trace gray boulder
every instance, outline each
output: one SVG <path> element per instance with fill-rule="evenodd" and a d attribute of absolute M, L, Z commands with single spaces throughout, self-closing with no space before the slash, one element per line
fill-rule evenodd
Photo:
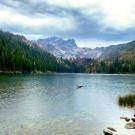
<path fill-rule="evenodd" d="M 125 126 L 126 129 L 135 129 L 135 122 L 129 122 L 131 123 L 127 123 Z"/>
<path fill-rule="evenodd" d="M 104 135 L 113 135 L 113 133 L 110 129 L 106 128 L 103 130 Z"/>

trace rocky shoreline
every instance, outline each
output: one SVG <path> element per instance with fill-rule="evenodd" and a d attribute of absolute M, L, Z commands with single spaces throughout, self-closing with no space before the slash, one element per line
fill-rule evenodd
<path fill-rule="evenodd" d="M 22 74 L 48 74 L 57 73 L 55 72 L 48 71 L 44 72 L 35 70 L 33 71 L 29 71 L 31 72 L 25 71 L 26 72 L 20 71 L 0 71 L 0 75 L 9 75 Z"/>
<path fill-rule="evenodd" d="M 124 117 L 120 117 L 120 119 L 125 120 L 125 122 L 127 122 L 124 128 L 129 129 L 135 129 L 135 114 L 133 118 Z M 111 127 L 108 127 L 103 130 L 104 135 L 113 135 L 115 131 L 116 133 L 117 131 L 117 130 Z M 131 123 L 131 121 L 132 121 L 132 122 Z"/>

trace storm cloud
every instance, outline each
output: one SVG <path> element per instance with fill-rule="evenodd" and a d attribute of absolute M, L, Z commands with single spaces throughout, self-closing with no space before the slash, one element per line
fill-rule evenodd
<path fill-rule="evenodd" d="M 51 36 L 56 36 L 64 38 L 74 38 L 77 42 L 79 46 L 95 47 L 104 45 L 103 46 L 111 44 L 115 44 L 128 41 L 135 39 L 135 4 L 134 0 L 115 0 L 111 1 L 105 0 L 93 0 L 95 1 L 87 0 L 20 0 L 1 0 L 0 7 L 0 27 L 2 30 L 11 32 L 15 33 L 24 34 L 27 38 L 32 39 L 43 38 Z"/>

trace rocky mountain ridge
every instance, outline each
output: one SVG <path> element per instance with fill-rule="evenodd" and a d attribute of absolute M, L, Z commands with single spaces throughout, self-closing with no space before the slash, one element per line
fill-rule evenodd
<path fill-rule="evenodd" d="M 51 53 L 55 56 L 57 57 L 68 58 L 79 58 L 77 57 L 83 58 L 100 59 L 116 59 L 114 58 L 118 57 L 122 59 L 125 58 L 123 59 L 131 58 L 135 58 L 135 41 L 132 41 L 128 43 L 116 45 L 111 45 L 107 47 L 98 47 L 93 49 L 89 48 L 81 48 L 77 46 L 74 39 L 69 39 L 65 40 L 61 38 L 55 37 L 51 37 L 49 38 L 44 39 L 40 39 L 36 41 L 35 41 L 40 47 L 45 49 Z"/>

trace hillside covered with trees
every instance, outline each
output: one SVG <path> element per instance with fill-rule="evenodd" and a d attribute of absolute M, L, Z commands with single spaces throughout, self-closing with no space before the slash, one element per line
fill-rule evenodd
<path fill-rule="evenodd" d="M 58 59 L 51 54 L 29 41 L 23 36 L 11 34 L 12 33 L 0 31 L 0 71 L 3 72 L 10 71 L 14 72 L 18 71 L 19 72 L 23 72 L 27 73 L 34 71 L 41 71 L 45 72 L 49 71 L 54 72 L 81 72 L 80 70 L 81 68 L 77 65 L 72 62 L 67 61 L 69 60 Z"/>
<path fill-rule="evenodd" d="M 82 58 L 78 58 L 74 60 L 74 63 L 78 63 L 78 61 L 80 65 L 84 67 L 84 71 L 87 73 L 105 73 L 109 74 L 120 73 L 135 73 L 135 60 L 133 59 L 121 59 L 118 57 L 114 58 L 116 59 L 108 59 L 110 60 L 106 59 L 102 60 L 98 59 L 90 59 Z"/>
<path fill-rule="evenodd" d="M 23 36 L 17 35 L 12 34 L 12 33 L 0 31 L 0 72 L 19 72 L 23 73 L 40 72 L 65 72 L 78 73 L 82 72 L 91 73 L 135 73 L 135 51 L 134 53 L 135 47 L 135 42 L 131 42 L 126 45 L 126 44 L 115 46 L 111 46 L 104 49 L 108 50 L 106 55 L 105 53 L 103 57 L 97 59 L 87 58 L 73 58 L 69 59 L 57 58 L 52 54 L 51 54 L 44 49 L 40 47 L 35 43 L 32 42 L 28 40 Z"/>

